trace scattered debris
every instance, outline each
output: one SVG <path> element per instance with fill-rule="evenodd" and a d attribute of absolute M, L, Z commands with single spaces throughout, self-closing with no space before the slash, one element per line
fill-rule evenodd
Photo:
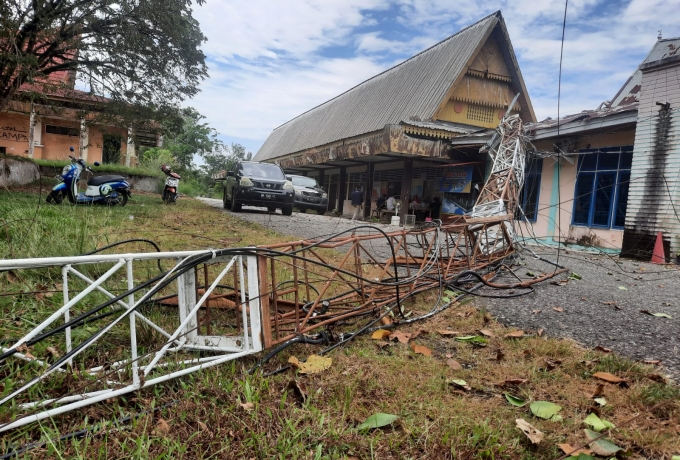
<path fill-rule="evenodd" d="M 593 373 L 593 377 L 603 380 L 610 383 L 617 384 L 623 386 L 627 386 L 627 381 L 624 379 L 618 377 L 606 372 L 598 372 L 594 374 Z"/>
<path fill-rule="evenodd" d="M 448 359 L 446 362 L 449 367 L 450 368 L 454 370 L 462 370 L 462 368 L 461 364 L 457 361 L 453 359 Z"/>
<path fill-rule="evenodd" d="M 544 437 L 544 433 L 543 433 L 534 427 L 529 423 L 523 419 L 516 419 L 516 425 L 529 439 L 533 444 L 537 444 L 541 442 Z"/>
<path fill-rule="evenodd" d="M 483 329 L 479 331 L 482 335 L 489 337 L 495 337 L 495 334 L 491 331 L 487 329 Z"/>
<path fill-rule="evenodd" d="M 430 356 L 432 355 L 432 351 L 428 348 L 424 346 L 415 344 L 415 342 L 410 343 L 410 348 L 417 354 L 421 354 L 425 356 Z"/>
<path fill-rule="evenodd" d="M 254 404 L 251 402 L 247 402 L 245 403 L 239 403 L 240 406 L 245 410 L 249 412 L 253 410 L 254 408 Z"/>
<path fill-rule="evenodd" d="M 508 393 L 504 393 L 504 395 L 507 401 L 512 405 L 518 407 L 522 407 L 526 405 L 527 403 L 526 401 L 518 397 L 512 395 Z"/>
<path fill-rule="evenodd" d="M 595 414 L 591 412 L 583 421 L 583 423 L 591 427 L 595 432 L 600 432 L 606 429 L 612 429 L 616 426 L 610 422 L 601 419 Z"/>
<path fill-rule="evenodd" d="M 604 384 L 598 384 L 595 390 L 591 396 L 589 397 L 593 398 L 596 398 L 602 396 L 604 393 Z"/>
<path fill-rule="evenodd" d="M 520 338 L 524 336 L 524 331 L 520 330 L 516 331 L 514 331 L 509 333 L 504 336 L 506 338 Z"/>
<path fill-rule="evenodd" d="M 564 453 L 573 457 L 574 456 L 578 456 L 582 454 L 588 455 L 592 453 L 592 450 L 583 448 L 581 449 L 576 450 L 576 448 L 571 446 L 570 444 L 557 444 L 557 445 Z"/>
<path fill-rule="evenodd" d="M 537 417 L 553 421 L 558 421 L 562 419 L 561 416 L 557 415 L 562 409 L 562 407 L 556 404 L 546 401 L 535 401 L 530 404 L 530 409 L 533 415 L 537 416 Z"/>
<path fill-rule="evenodd" d="M 562 312 L 565 310 L 561 307 L 553 307 L 553 310 L 557 312 Z"/>
<path fill-rule="evenodd" d="M 605 353 L 610 353 L 613 351 L 609 348 L 607 348 L 599 345 L 595 347 L 594 350 L 599 351 Z"/>
<path fill-rule="evenodd" d="M 368 417 L 365 422 L 364 422 L 356 428 L 360 431 L 367 430 L 378 428 L 390 425 L 394 422 L 400 418 L 396 415 L 383 413 L 377 413 Z"/>
<path fill-rule="evenodd" d="M 381 329 L 374 331 L 371 337 L 372 339 L 377 340 L 382 340 L 390 336 L 391 332 L 387 330 Z"/>
<path fill-rule="evenodd" d="M 301 383 L 296 380 L 290 380 L 284 389 L 286 391 L 292 392 L 295 397 L 300 404 L 304 404 L 307 399 L 307 395 L 306 387 Z"/>
<path fill-rule="evenodd" d="M 589 429 L 585 429 L 584 431 L 588 440 L 592 441 L 598 439 L 591 443 L 591 448 L 594 453 L 601 456 L 610 457 L 614 455 L 623 450 L 623 449 L 616 445 L 606 438 L 601 436 L 597 433 Z"/>
<path fill-rule="evenodd" d="M 468 385 L 466 381 L 461 379 L 448 379 L 445 381 L 449 384 L 452 384 L 465 390 L 465 391 L 469 391 L 472 389 Z"/>
<path fill-rule="evenodd" d="M 316 355 L 310 355 L 305 362 L 300 362 L 296 357 L 292 356 L 289 358 L 288 362 L 295 367 L 298 368 L 298 372 L 302 374 L 315 374 L 327 369 L 331 366 L 332 362 L 332 358 L 323 357 Z"/>
<path fill-rule="evenodd" d="M 671 319 L 673 318 L 669 315 L 665 313 L 653 313 L 648 310 L 644 309 L 645 310 L 640 310 L 640 312 L 645 314 L 657 317 L 661 317 Z"/>

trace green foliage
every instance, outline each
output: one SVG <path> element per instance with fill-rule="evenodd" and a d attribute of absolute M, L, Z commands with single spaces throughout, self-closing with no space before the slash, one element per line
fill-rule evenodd
<path fill-rule="evenodd" d="M 72 88 L 72 81 L 63 81 L 58 78 L 46 79 L 62 72 L 78 72 L 79 79 L 86 83 L 93 95 L 105 96 L 117 103 L 118 108 L 135 107 L 149 110 L 161 116 L 176 111 L 176 103 L 198 93 L 198 85 L 207 75 L 205 56 L 199 47 L 205 40 L 198 22 L 192 15 L 192 1 L 147 0 L 142 2 L 126 0 L 67 0 L 57 1 L 38 0 L 29 2 L 0 1 L 0 111 L 4 108 L 23 83 L 32 83 L 36 98 L 47 92 L 68 94 L 65 90 Z M 126 110 L 133 116 L 136 110 Z M 200 6 L 204 0 L 196 0 Z"/>
<path fill-rule="evenodd" d="M 129 167 L 124 165 L 114 164 L 103 164 L 92 169 L 98 174 L 108 173 L 126 175 L 134 175 L 152 177 L 158 177 L 158 169 L 148 168 L 143 165 L 140 167 Z M 67 160 L 57 160 L 35 159 L 34 162 L 41 166 L 51 167 L 60 170 L 66 165 L 71 163 Z"/>

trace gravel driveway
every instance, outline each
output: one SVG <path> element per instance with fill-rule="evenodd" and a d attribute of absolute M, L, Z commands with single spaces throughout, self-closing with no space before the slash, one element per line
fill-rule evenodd
<path fill-rule="evenodd" d="M 548 335 L 571 338 L 589 347 L 602 346 L 634 359 L 660 359 L 665 367 L 665 371 L 675 379 L 680 378 L 680 269 L 675 266 L 667 267 L 623 259 L 608 255 L 561 249 L 559 263 L 580 276 L 581 280 L 571 279 L 564 285 L 557 285 L 546 282 L 536 286 L 535 292 L 519 297 L 504 299 L 481 298 L 477 305 L 484 305 L 501 323 L 529 331 L 543 329 Z M 335 217 L 295 213 L 289 217 L 268 213 L 262 208 L 245 208 L 248 212 L 231 214 L 239 218 L 262 225 L 284 235 L 306 238 L 335 233 L 356 226 L 357 222 Z M 529 252 L 524 251 L 519 259 L 524 265 L 514 271 L 523 278 L 554 271 L 555 267 L 532 257 Z M 557 256 L 555 248 L 531 248 L 543 257 L 555 261 Z M 387 256 L 386 245 L 376 245 L 372 249 L 383 257 Z M 222 208 L 222 200 L 202 199 L 205 203 Z M 485 288 L 477 292 L 498 295 L 509 293 Z M 672 318 L 656 317 L 639 311 L 646 310 L 652 313 L 665 313 Z M 386 231 L 393 231 L 399 228 L 388 225 L 378 225 Z M 567 273 L 553 280 L 567 280 Z"/>

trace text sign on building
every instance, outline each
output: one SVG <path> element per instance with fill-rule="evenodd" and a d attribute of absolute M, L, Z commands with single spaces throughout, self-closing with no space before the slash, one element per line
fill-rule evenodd
<path fill-rule="evenodd" d="M 454 193 L 470 193 L 471 187 L 473 169 L 471 165 L 467 166 L 450 167 L 445 170 L 441 180 L 440 189 L 441 192 Z"/>

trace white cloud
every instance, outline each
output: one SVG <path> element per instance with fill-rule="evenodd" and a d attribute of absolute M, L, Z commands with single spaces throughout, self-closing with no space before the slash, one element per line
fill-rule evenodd
<path fill-rule="evenodd" d="M 402 60 L 428 47 L 498 9 L 502 10 L 538 119 L 557 115 L 557 83 L 564 0 L 458 0 L 454 3 L 449 0 L 210 0 L 202 7 L 197 7 L 195 14 L 209 40 L 204 49 L 210 60 L 210 79 L 202 85 L 202 92 L 191 102 L 227 140 L 238 139 L 255 152 L 273 128 L 346 90 L 392 65 L 396 55 Z M 596 107 L 601 101 L 611 98 L 634 70 L 655 42 L 657 30 L 662 29 L 667 37 L 680 35 L 676 12 L 680 9 L 680 0 L 631 0 L 625 3 L 612 0 L 570 0 L 564 49 L 561 112 L 565 114 Z M 389 7 L 399 15 L 381 23 L 381 16 Z M 333 58 L 323 57 L 329 46 L 342 50 Z M 399 27 L 399 34 L 385 34 L 385 25 Z"/>

